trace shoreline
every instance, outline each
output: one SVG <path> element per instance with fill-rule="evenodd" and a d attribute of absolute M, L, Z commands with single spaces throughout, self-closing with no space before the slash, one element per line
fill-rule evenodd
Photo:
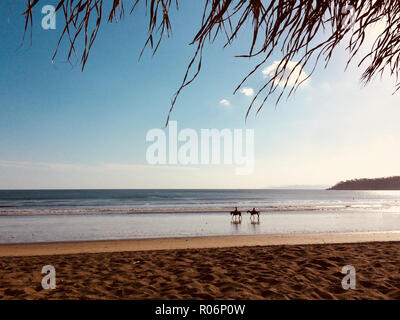
<path fill-rule="evenodd" d="M 37 256 L 64 255 L 69 254 L 98 253 L 149 251 L 170 250 L 224 248 L 236 247 L 274 246 L 279 245 L 300 245 L 323 244 L 357 243 L 378 242 L 400 242 L 400 231 L 390 231 L 388 232 L 367 232 L 343 233 L 290 234 L 262 235 L 207 236 L 193 237 L 157 238 L 135 239 L 105 240 L 62 242 L 17 243 L 5 244 L 0 244 L 0 257 Z"/>

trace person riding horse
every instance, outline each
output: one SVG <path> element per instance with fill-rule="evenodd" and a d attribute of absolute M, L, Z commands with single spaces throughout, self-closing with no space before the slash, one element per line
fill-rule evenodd
<path fill-rule="evenodd" d="M 235 210 L 230 212 L 230 213 L 232 216 L 233 217 L 237 216 L 238 215 L 241 219 L 241 213 L 242 212 L 238 211 L 237 207 L 235 207 Z"/>
<path fill-rule="evenodd" d="M 260 211 L 258 211 L 254 208 L 250 211 L 248 210 L 247 212 L 251 214 L 251 218 L 253 215 L 257 215 L 259 218 Z"/>

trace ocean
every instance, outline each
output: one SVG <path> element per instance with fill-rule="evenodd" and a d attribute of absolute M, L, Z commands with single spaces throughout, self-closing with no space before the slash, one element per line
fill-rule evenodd
<path fill-rule="evenodd" d="M 0 243 L 19 243 L 143 238 L 229 235 L 265 234 L 311 233 L 400 231 L 400 191 L 347 191 L 266 189 L 262 190 L 208 190 L 0 190 Z M 236 206 L 242 211 L 243 217 L 240 223 L 232 220 L 229 212 Z M 260 220 L 251 220 L 250 215 L 244 212 L 254 207 L 261 211 Z"/>

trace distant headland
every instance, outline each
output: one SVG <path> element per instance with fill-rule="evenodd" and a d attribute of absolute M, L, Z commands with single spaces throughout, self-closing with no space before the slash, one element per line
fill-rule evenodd
<path fill-rule="evenodd" d="M 326 190 L 400 190 L 400 176 L 393 176 L 391 177 L 382 178 L 368 179 L 357 179 L 342 181 L 338 183 L 332 187 Z"/>

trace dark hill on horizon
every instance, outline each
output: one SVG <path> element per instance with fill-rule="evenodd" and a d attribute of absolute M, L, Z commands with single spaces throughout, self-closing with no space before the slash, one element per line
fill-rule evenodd
<path fill-rule="evenodd" d="M 338 183 L 332 187 L 326 190 L 400 190 L 400 176 L 393 176 L 391 177 L 382 178 L 368 179 L 357 179 L 342 181 Z"/>

